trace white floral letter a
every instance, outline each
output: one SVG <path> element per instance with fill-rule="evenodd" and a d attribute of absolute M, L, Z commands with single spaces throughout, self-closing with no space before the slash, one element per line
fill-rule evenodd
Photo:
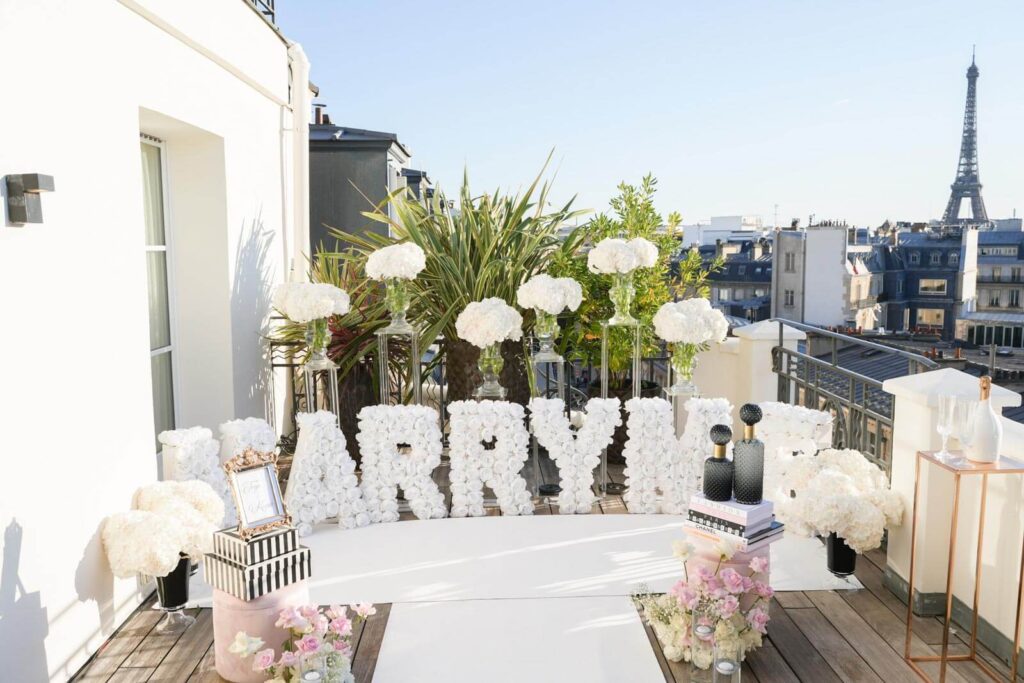
<path fill-rule="evenodd" d="M 528 455 L 529 435 L 524 424 L 524 410 L 522 406 L 509 402 L 483 401 L 458 401 L 449 405 L 450 423 L 449 453 L 451 462 L 450 479 L 452 495 L 452 517 L 484 516 L 483 487 L 485 483 L 493 490 L 504 515 L 525 515 L 533 512 L 530 492 L 519 472 Z M 495 441 L 493 449 L 485 449 L 484 441 Z"/>
<path fill-rule="evenodd" d="M 446 513 L 443 496 L 430 474 L 440 463 L 442 444 L 437 411 L 426 406 L 404 405 L 389 406 L 377 405 L 363 408 L 358 414 L 359 430 L 357 437 L 362 456 L 362 494 L 372 523 L 398 521 L 397 486 L 401 486 L 415 516 L 420 519 L 442 518 Z M 399 453 L 399 444 L 406 444 L 411 448 L 409 453 Z"/>

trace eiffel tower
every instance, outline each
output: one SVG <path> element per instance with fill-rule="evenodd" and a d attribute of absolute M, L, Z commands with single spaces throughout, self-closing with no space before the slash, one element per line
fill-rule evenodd
<path fill-rule="evenodd" d="M 951 195 L 943 216 L 943 224 L 951 225 L 967 221 L 959 218 L 962 199 L 970 198 L 973 223 L 986 223 L 988 219 L 981 192 L 982 186 L 979 179 L 977 147 L 977 130 L 976 85 L 979 74 L 972 49 L 972 63 L 967 71 L 968 84 L 960 156 L 955 180 L 951 187 Z"/>

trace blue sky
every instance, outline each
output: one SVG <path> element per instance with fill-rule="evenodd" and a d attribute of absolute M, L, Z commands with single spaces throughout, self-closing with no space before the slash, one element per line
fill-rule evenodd
<path fill-rule="evenodd" d="M 776 203 L 780 222 L 810 214 L 874 226 L 886 219 L 921 220 L 941 216 L 955 172 L 972 42 L 978 44 L 980 161 L 983 195 L 991 218 L 1024 212 L 1024 57 L 1021 38 L 1024 5 L 1015 2 L 913 1 L 888 2 L 692 1 L 425 2 L 353 0 L 280 0 L 277 23 L 288 37 L 303 44 L 312 64 L 312 74 L 334 123 L 394 132 L 413 152 L 413 166 L 425 169 L 440 186 L 453 189 L 467 166 L 474 189 L 516 188 L 531 180 L 554 147 L 555 200 L 577 195 L 577 207 L 604 210 L 619 180 L 635 181 L 650 170 L 660 179 L 659 210 L 679 210 L 687 223 L 717 215 L 758 214 L 770 224 Z"/>

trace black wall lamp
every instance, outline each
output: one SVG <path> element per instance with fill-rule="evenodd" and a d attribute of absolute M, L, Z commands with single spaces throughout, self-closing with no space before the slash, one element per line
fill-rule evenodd
<path fill-rule="evenodd" d="M 8 220 L 12 223 L 43 223 L 40 193 L 54 191 L 54 181 L 52 176 L 40 174 L 6 175 L 7 202 Z"/>

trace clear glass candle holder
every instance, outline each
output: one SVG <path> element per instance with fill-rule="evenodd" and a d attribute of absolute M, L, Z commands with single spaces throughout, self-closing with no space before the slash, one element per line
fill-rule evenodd
<path fill-rule="evenodd" d="M 499 344 L 493 344 L 480 350 L 478 367 L 483 377 L 482 383 L 475 390 L 473 395 L 476 400 L 505 400 L 507 393 L 506 389 L 500 385 L 499 376 L 504 364 Z"/>
<path fill-rule="evenodd" d="M 613 283 L 609 290 L 609 296 L 614 308 L 614 314 L 608 322 L 611 326 L 624 325 L 635 325 L 639 321 L 631 315 L 631 307 L 635 293 L 633 282 L 633 272 L 627 273 L 617 273 L 613 275 Z"/>

